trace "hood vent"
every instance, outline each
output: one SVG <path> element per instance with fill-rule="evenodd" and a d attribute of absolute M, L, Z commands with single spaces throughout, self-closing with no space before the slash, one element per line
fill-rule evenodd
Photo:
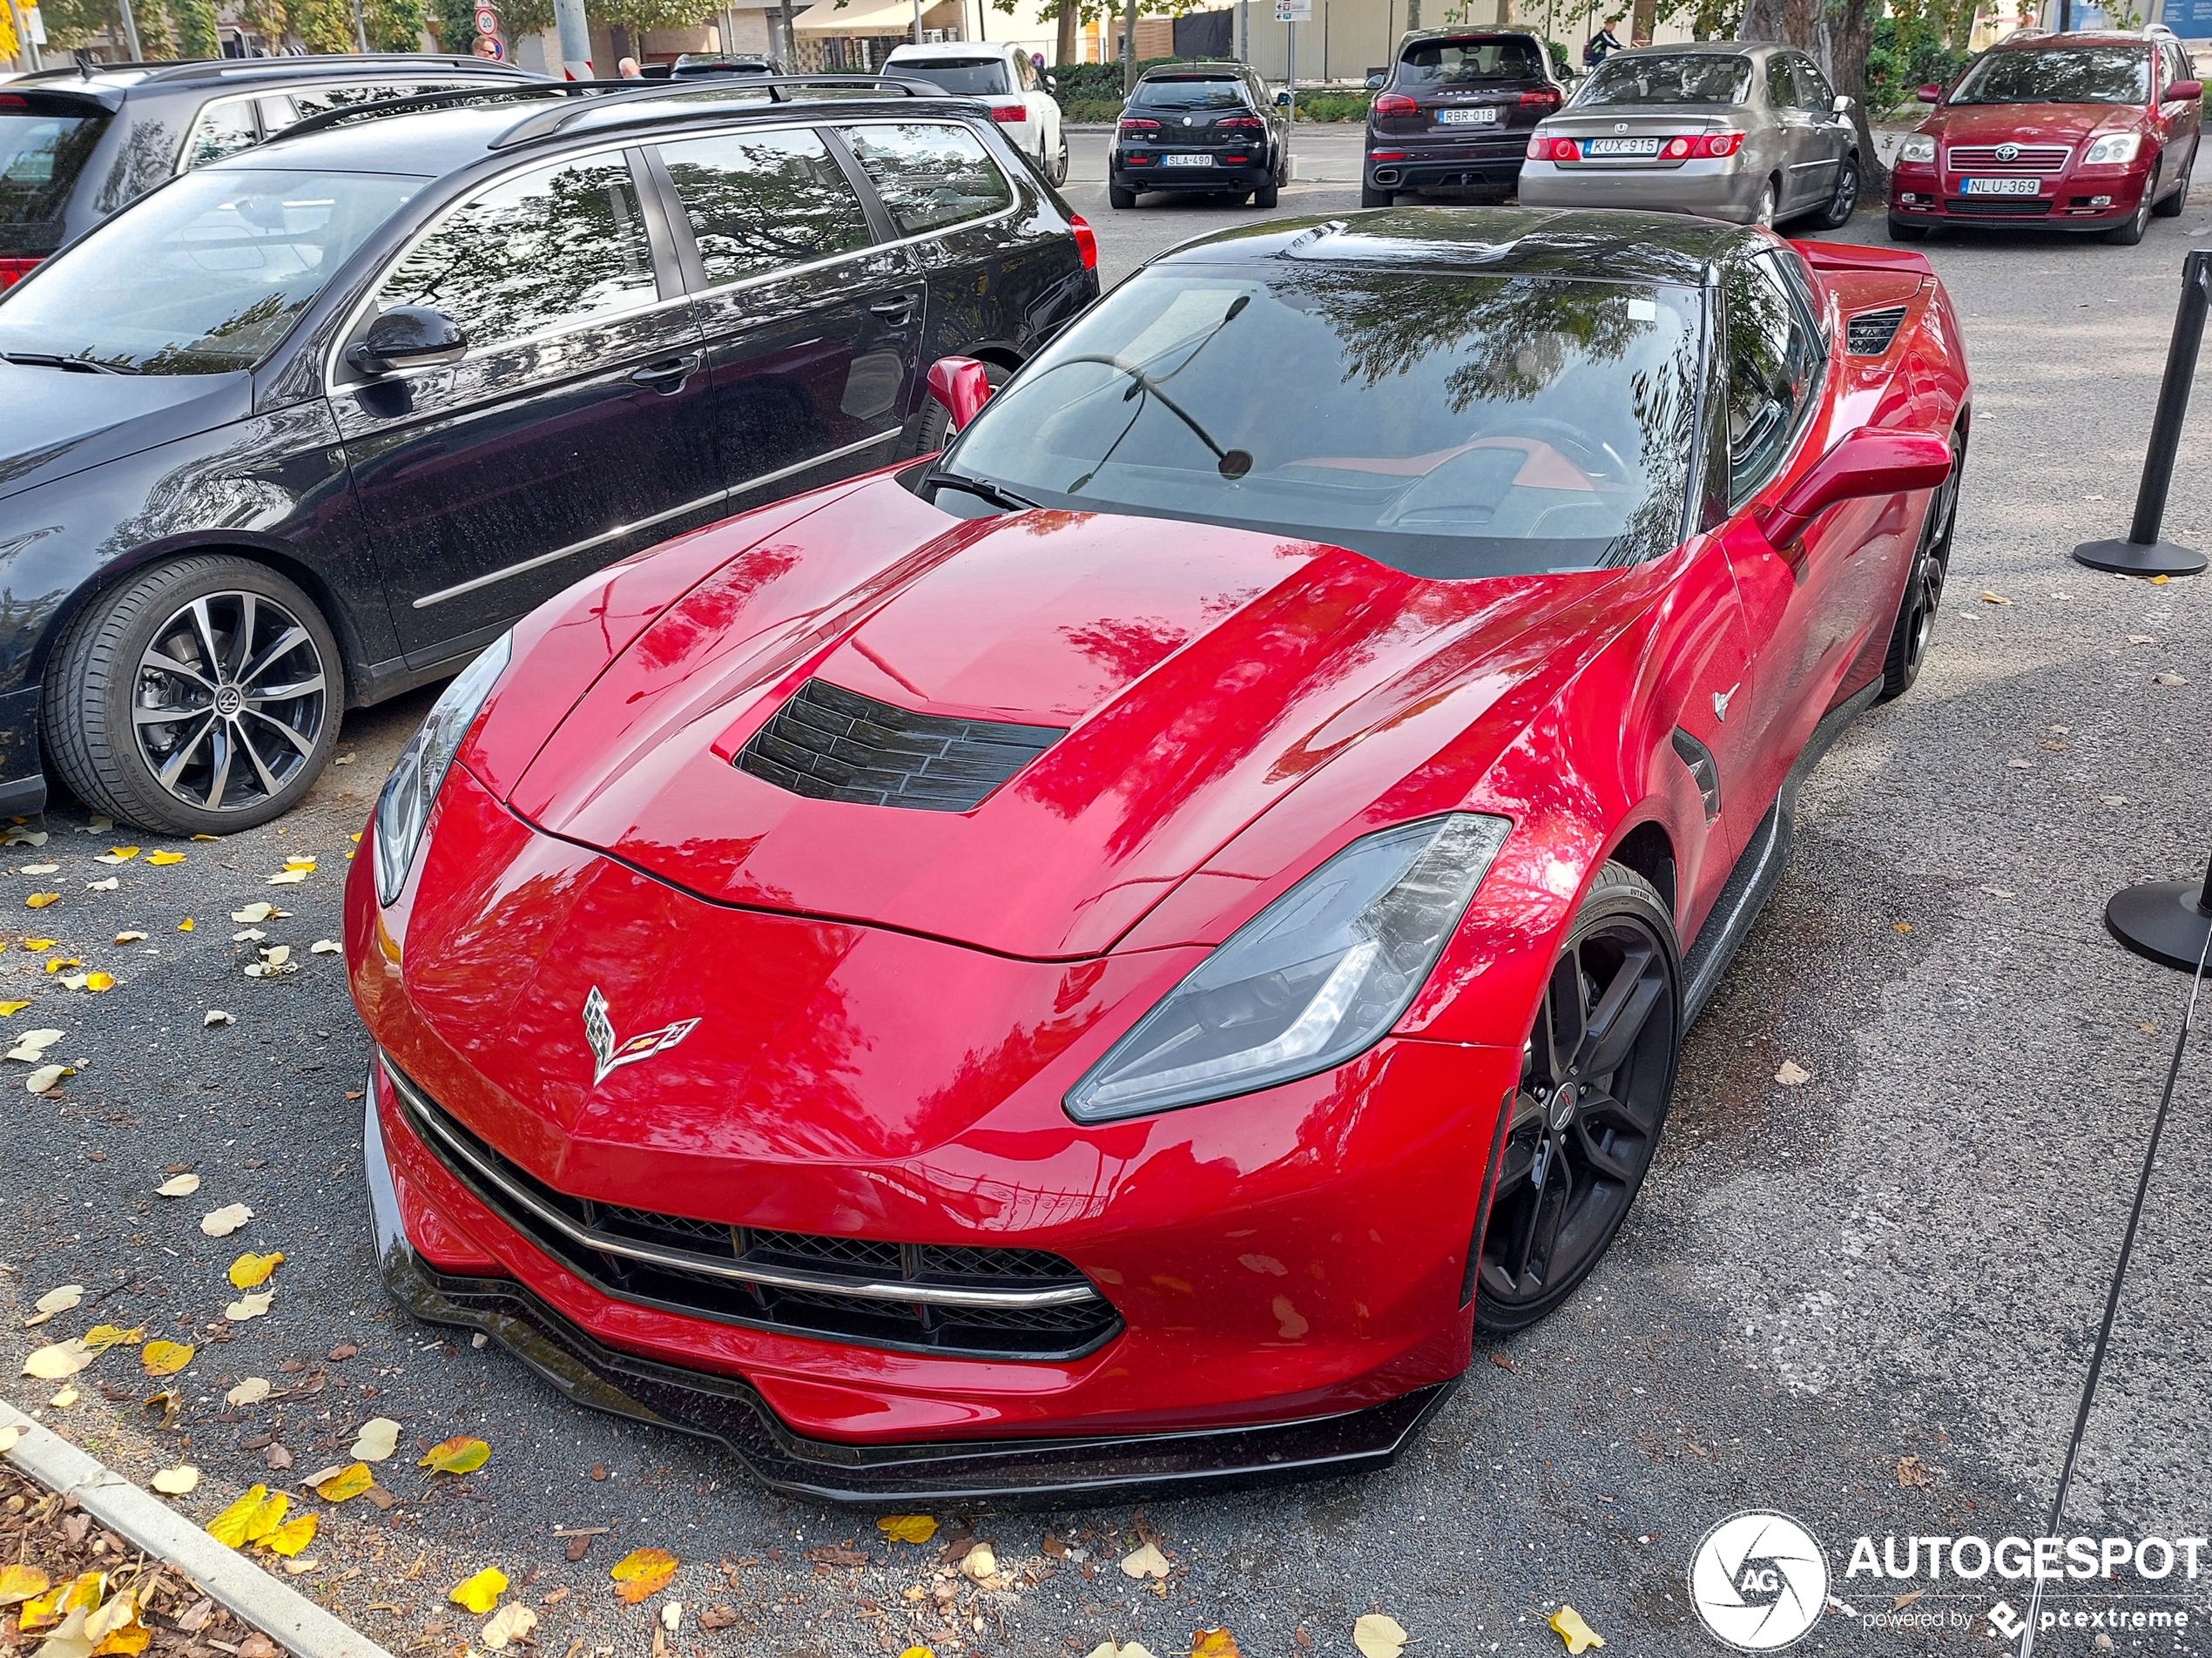
<path fill-rule="evenodd" d="M 816 799 L 944 812 L 970 811 L 1066 733 L 1062 728 L 959 719 L 916 713 L 811 678 L 745 743 L 734 761 L 738 768 L 788 792 Z"/>
<path fill-rule="evenodd" d="M 1888 350 L 1905 315 L 1905 307 L 1899 305 L 1861 313 L 1849 318 L 1846 329 L 1846 352 L 1851 355 L 1879 356 Z"/>

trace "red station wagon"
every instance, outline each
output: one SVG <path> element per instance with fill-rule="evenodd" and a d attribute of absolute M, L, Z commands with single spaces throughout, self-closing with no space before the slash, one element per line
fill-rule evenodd
<path fill-rule="evenodd" d="M 2141 241 L 2151 215 L 2178 216 L 2185 205 L 2200 133 L 2202 89 L 2185 51 L 2171 32 L 2155 25 L 2142 33 L 2016 34 L 1980 56 L 1950 91 L 1925 85 L 1919 96 L 1938 107 L 1903 144 L 1893 167 L 1887 227 L 1893 241 L 1919 240 L 1938 225 L 2029 226 L 2101 232 L 2121 246 Z"/>

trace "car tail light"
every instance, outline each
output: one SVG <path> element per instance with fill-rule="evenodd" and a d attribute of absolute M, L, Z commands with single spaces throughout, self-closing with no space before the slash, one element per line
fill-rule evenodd
<path fill-rule="evenodd" d="M 1022 122 L 1028 118 L 1028 112 L 1026 105 L 1020 104 L 995 104 L 991 106 L 991 112 L 994 121 L 1003 124 L 1014 124 Z"/>
<path fill-rule="evenodd" d="M 1372 111 L 1377 116 L 1390 117 L 1412 115 L 1417 113 L 1419 106 L 1416 99 L 1410 96 L 1393 93 L 1385 93 L 1373 99 Z"/>
<path fill-rule="evenodd" d="M 1087 270 L 1096 270 L 1097 263 L 1097 246 L 1095 233 L 1081 215 L 1070 213 L 1069 224 L 1082 266 Z"/>
<path fill-rule="evenodd" d="M 1531 141 L 1529 154 L 1533 158 L 1549 158 L 1554 161 L 1579 161 L 1580 151 L 1576 141 L 1570 138 L 1538 138 Z"/>
<path fill-rule="evenodd" d="M 1218 129 L 1247 130 L 1264 130 L 1264 122 L 1256 115 L 1245 115 L 1224 118 L 1216 121 L 1214 125 Z"/>
<path fill-rule="evenodd" d="M 3 291 L 30 273 L 41 261 L 37 258 L 0 258 L 0 291 Z"/>
<path fill-rule="evenodd" d="M 1556 89 L 1546 88 L 1521 93 L 1519 100 L 1520 107 L 1526 108 L 1557 109 L 1562 101 L 1561 97 Z"/>
<path fill-rule="evenodd" d="M 1744 137 L 1743 133 L 1733 131 L 1707 135 L 1699 142 L 1696 152 L 1706 157 L 1724 158 L 1735 154 L 1741 147 Z"/>
<path fill-rule="evenodd" d="M 0 109 L 18 110 L 26 110 L 30 107 L 29 100 L 18 95 L 9 95 L 0 94 Z"/>
<path fill-rule="evenodd" d="M 1125 118 L 1119 120 L 1116 130 L 1123 132 L 1157 131 L 1160 126 L 1157 120 L 1137 118 Z"/>
<path fill-rule="evenodd" d="M 1662 152 L 1666 157 L 1678 158 L 1689 155 L 1698 141 L 1684 137 L 1677 137 L 1669 141 L 1663 147 Z"/>
<path fill-rule="evenodd" d="M 1394 161 L 1406 159 L 1406 152 L 1370 152 L 1368 158 L 1372 161 Z"/>

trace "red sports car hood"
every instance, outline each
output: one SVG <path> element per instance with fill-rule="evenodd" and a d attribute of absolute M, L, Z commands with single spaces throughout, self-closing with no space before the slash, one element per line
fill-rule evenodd
<path fill-rule="evenodd" d="M 1939 132 L 1944 144 L 1996 144 L 2004 142 L 2078 145 L 2092 134 L 2106 131 L 2129 131 L 2140 125 L 2141 111 L 2126 105 L 2063 104 L 1993 104 L 1945 106 L 1932 129 Z"/>
<path fill-rule="evenodd" d="M 1450 582 L 1417 580 L 1345 549 L 1234 529 L 1109 515 L 1038 511 L 974 521 L 953 520 L 887 479 L 845 493 L 725 563 L 657 617 L 584 693 L 513 786 L 509 804 L 528 819 L 712 900 L 748 907 L 872 922 L 1033 959 L 1101 953 L 1237 832 L 1355 743 L 1450 698 L 1452 718 L 1425 759 L 1531 674 L 1566 671 L 1592 630 L 1595 596 L 1618 572 Z M 811 679 L 918 714 L 1055 728 L 1065 733 L 971 811 L 914 809 L 808 798 L 738 767 L 746 740 Z M 532 682 L 526 659 L 499 698 L 561 694 Z M 1356 815 L 1370 795 L 1336 804 L 1335 824 Z M 1498 749 L 1526 716 L 1499 718 Z"/>

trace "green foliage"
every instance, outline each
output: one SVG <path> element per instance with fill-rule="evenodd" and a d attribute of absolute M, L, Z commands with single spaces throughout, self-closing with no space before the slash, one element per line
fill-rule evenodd
<path fill-rule="evenodd" d="M 1883 17 L 1872 22 L 1866 65 L 1866 102 L 1870 110 L 1885 111 L 1911 102 L 1919 85 L 1932 83 L 1947 85 L 1963 71 L 1970 55 L 1946 45 L 1937 31 L 1939 25 L 1934 19 Z"/>
<path fill-rule="evenodd" d="M 1335 91 L 1299 91 L 1297 98 L 1297 111 L 1299 120 L 1314 122 L 1365 122 L 1371 96 L 1366 91 L 1355 92 Z"/>
<path fill-rule="evenodd" d="M 188 59 L 210 58 L 219 56 L 220 51 L 214 0 L 170 0 L 179 56 Z"/>
<path fill-rule="evenodd" d="M 422 16 L 436 30 L 442 47 L 448 51 L 469 52 L 476 36 L 474 24 L 475 0 L 413 0 Z M 511 44 L 520 37 L 538 32 L 553 26 L 552 0 L 496 0 L 504 37 Z M 394 0 L 379 0 L 382 3 L 394 3 Z"/>

